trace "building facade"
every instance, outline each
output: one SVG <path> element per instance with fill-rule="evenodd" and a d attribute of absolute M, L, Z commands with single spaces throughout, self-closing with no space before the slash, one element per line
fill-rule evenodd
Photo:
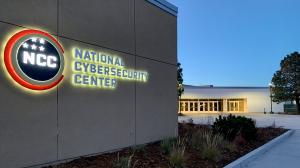
<path fill-rule="evenodd" d="M 185 91 L 180 100 L 179 105 L 179 112 L 197 113 L 216 112 L 216 113 L 223 112 L 233 113 L 246 112 L 270 112 L 272 107 L 272 112 L 284 112 L 283 103 L 278 104 L 273 102 L 271 106 L 270 87 L 225 87 L 203 86 L 195 86 L 185 85 L 184 87 Z"/>
<path fill-rule="evenodd" d="M 163 0 L 42 0 L 0 0 L 0 42 L 1 46 L 0 73 L 0 168 L 11 168 L 36 166 L 119 149 L 126 147 L 177 136 L 177 112 L 176 75 L 177 65 L 177 8 Z"/>

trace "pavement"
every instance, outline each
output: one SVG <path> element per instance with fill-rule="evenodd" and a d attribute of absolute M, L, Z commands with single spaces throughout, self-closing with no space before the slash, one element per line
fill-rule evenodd
<path fill-rule="evenodd" d="M 298 115 L 269 114 L 257 113 L 245 113 L 239 114 L 244 116 L 253 118 L 256 122 L 257 126 L 260 127 L 270 126 L 275 124 L 278 127 L 282 127 L 294 130 L 294 133 L 281 142 L 280 142 L 273 146 L 265 153 L 254 159 L 250 162 L 243 166 L 243 168 L 300 168 L 300 116 Z M 192 114 L 185 116 L 181 116 L 178 118 L 179 122 L 186 121 L 192 119 L 194 123 L 199 124 L 212 124 L 219 114 Z"/>
<path fill-rule="evenodd" d="M 257 127 L 264 127 L 274 125 L 278 127 L 283 127 L 287 129 L 300 129 L 300 115 L 294 115 L 274 114 L 253 113 L 240 113 L 235 115 L 240 115 L 248 117 L 253 118 L 256 122 Z M 220 114 L 221 113 L 205 113 L 201 114 L 188 114 L 184 116 L 179 116 L 178 119 L 179 122 L 186 121 L 192 118 L 194 123 L 199 124 L 212 124 L 215 120 Z M 223 115 L 229 115 L 224 113 L 223 113 Z M 299 167 L 300 168 L 300 164 Z"/>
<path fill-rule="evenodd" d="M 262 155 L 260 157 L 256 158 L 246 165 L 245 164 L 245 168 L 299 168 L 300 166 L 300 130 L 295 130 L 293 134 L 282 142 L 279 143 L 274 146 L 268 151 Z"/>

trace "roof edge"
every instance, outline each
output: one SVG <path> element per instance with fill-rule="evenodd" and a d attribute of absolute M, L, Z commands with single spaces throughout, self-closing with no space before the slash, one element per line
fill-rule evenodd
<path fill-rule="evenodd" d="M 205 85 L 201 86 L 187 85 L 185 84 L 182 86 L 187 87 L 201 89 L 267 89 L 270 87 L 260 86 L 221 86 Z"/>
<path fill-rule="evenodd" d="M 178 10 L 178 8 L 174 5 L 170 3 L 165 0 L 146 0 L 149 2 L 160 8 L 165 11 L 175 16 L 177 16 Z"/>

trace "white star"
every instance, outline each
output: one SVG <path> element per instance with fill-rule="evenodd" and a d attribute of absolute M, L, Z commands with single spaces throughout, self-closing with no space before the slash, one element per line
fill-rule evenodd
<path fill-rule="evenodd" d="M 37 46 L 33 44 L 32 46 L 31 44 L 31 49 L 34 50 L 38 49 L 37 48 Z"/>
<path fill-rule="evenodd" d="M 32 38 L 31 39 L 32 42 L 36 42 L 37 40 L 38 39 L 34 37 Z"/>
<path fill-rule="evenodd" d="M 44 51 L 46 49 L 42 46 L 40 46 L 39 49 L 40 51 Z"/>
<path fill-rule="evenodd" d="M 22 46 L 24 47 L 22 48 L 28 48 L 29 45 L 26 43 L 25 42 Z"/>
<path fill-rule="evenodd" d="M 39 39 L 40 44 L 44 44 L 45 42 L 46 41 L 42 38 Z"/>

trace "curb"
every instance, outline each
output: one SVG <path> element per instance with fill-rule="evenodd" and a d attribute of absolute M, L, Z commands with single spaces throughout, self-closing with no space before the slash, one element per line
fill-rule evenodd
<path fill-rule="evenodd" d="M 290 136 L 294 133 L 294 130 L 290 130 L 288 131 L 265 144 L 256 149 L 249 153 L 243 156 L 232 162 L 223 168 L 245 168 L 248 164 L 250 162 L 259 156 L 265 153 L 271 148 L 284 140 Z"/>

